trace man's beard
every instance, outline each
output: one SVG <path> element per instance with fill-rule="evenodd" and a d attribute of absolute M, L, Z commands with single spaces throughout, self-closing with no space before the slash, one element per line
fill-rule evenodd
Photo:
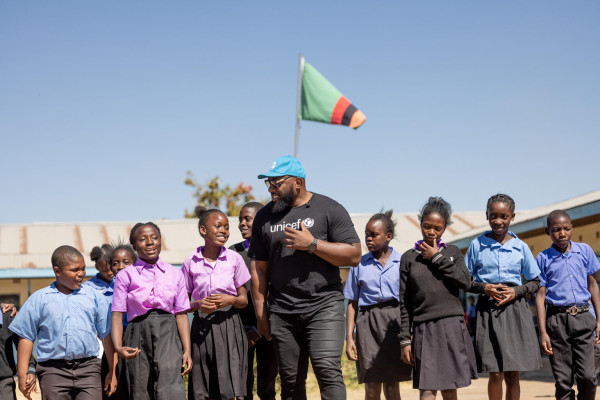
<path fill-rule="evenodd" d="M 290 189 L 289 192 L 280 195 L 278 201 L 273 204 L 272 211 L 274 213 L 279 213 L 290 208 L 295 200 L 296 195 L 293 189 Z"/>

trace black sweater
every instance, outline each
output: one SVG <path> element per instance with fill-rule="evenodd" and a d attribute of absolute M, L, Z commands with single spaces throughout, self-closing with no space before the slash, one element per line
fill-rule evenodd
<path fill-rule="evenodd" d="M 415 322 L 424 322 L 452 316 L 464 316 L 464 311 L 459 299 L 459 289 L 468 289 L 471 283 L 470 274 L 465 264 L 463 256 L 457 246 L 450 245 L 442 249 L 429 260 L 424 258 L 418 250 L 410 249 L 402 255 L 400 265 L 400 286 L 401 330 L 399 337 L 402 346 L 411 344 L 410 326 Z"/>
<path fill-rule="evenodd" d="M 15 362 L 13 346 L 16 348 L 18 344 L 19 336 L 10 331 L 8 328 L 13 319 L 10 310 L 2 315 L 2 323 L 0 326 L 0 379 L 4 379 L 9 377 L 13 377 L 17 372 Z M 35 360 L 33 356 L 30 359 L 29 368 L 35 371 Z"/>
<path fill-rule="evenodd" d="M 253 301 L 251 295 L 251 284 L 250 279 L 245 285 L 247 292 L 248 304 L 245 308 L 238 310 L 242 321 L 243 325 L 256 326 L 257 322 Z M 233 250 L 240 254 L 244 260 L 249 271 L 250 271 L 250 264 L 251 260 L 248 256 L 248 253 L 244 246 L 244 242 L 239 242 L 229 247 L 229 249 Z"/>

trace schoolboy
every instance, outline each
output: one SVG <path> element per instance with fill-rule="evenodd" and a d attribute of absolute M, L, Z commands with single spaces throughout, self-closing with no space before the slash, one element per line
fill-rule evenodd
<path fill-rule="evenodd" d="M 538 254 L 537 261 L 541 271 L 540 276 L 541 287 L 536 297 L 536 306 L 540 322 L 539 326 L 542 348 L 545 353 L 550 355 L 550 361 L 555 381 L 555 399 L 575 399 L 575 394 L 572 388 L 575 380 L 579 392 L 578 400 L 595 399 L 596 383 L 594 364 L 594 343 L 600 343 L 594 336 L 594 330 L 600 330 L 600 324 L 590 311 L 590 298 L 595 309 L 600 309 L 600 296 L 597 283 L 592 275 L 600 269 L 600 264 L 591 247 L 586 244 L 571 241 L 573 227 L 569 215 L 561 210 L 556 210 L 548 214 L 546 232 L 554 242 L 551 247 Z"/>
<path fill-rule="evenodd" d="M 82 285 L 85 274 L 85 262 L 80 252 L 72 246 L 60 246 L 53 252 L 51 260 L 56 279 L 50 286 L 37 291 L 27 300 L 8 329 L 21 337 L 17 353 L 17 368 L 19 380 L 19 389 L 29 400 L 31 389 L 25 386 L 28 362 L 33 350 L 33 341 L 38 340 L 37 352 L 38 360 L 37 373 L 43 400 L 49 400 L 71 398 L 81 400 L 99 400 L 102 396 L 102 389 L 100 373 L 100 360 L 97 356 L 99 349 L 97 336 L 102 339 L 109 364 L 108 378 L 112 377 L 113 363 L 113 346 L 110 337 L 110 311 L 109 304 L 100 293 L 89 287 Z M 111 394 L 116 388 L 108 380 L 104 388 Z"/>
<path fill-rule="evenodd" d="M 16 400 L 15 386 L 14 377 L 17 371 L 15 363 L 13 344 L 16 348 L 19 339 L 18 335 L 11 332 L 8 328 L 17 312 L 13 304 L 0 304 L 0 305 L 0 400 Z M 29 361 L 29 366 L 27 374 L 27 385 L 33 385 L 33 390 L 37 391 L 36 387 L 35 366 L 35 360 L 32 356 Z"/>

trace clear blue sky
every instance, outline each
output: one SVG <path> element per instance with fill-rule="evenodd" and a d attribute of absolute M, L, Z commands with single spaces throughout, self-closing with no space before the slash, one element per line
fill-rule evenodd
<path fill-rule="evenodd" d="M 430 195 L 442 195 L 458 210 L 484 210 L 487 197 L 499 191 L 513 195 L 519 209 L 530 209 L 599 189 L 598 154 L 600 147 L 600 1 L 413 1 L 409 2 L 359 1 L 330 2 L 232 1 L 0 1 L 0 130 L 1 136 L 0 223 L 45 221 L 143 220 L 182 217 L 184 209 L 194 206 L 190 190 L 183 183 L 186 170 L 192 170 L 201 181 L 218 174 L 224 183 L 250 182 L 259 198 L 268 194 L 256 175 L 267 170 L 276 157 L 292 153 L 299 51 L 367 116 L 367 122 L 357 130 L 305 121 L 301 129 L 299 157 L 306 167 L 308 189 L 334 197 L 351 212 L 372 213 L 384 207 L 400 212 L 416 211 Z"/>

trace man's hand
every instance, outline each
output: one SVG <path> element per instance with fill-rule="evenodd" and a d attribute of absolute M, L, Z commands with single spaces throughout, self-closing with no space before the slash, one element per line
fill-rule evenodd
<path fill-rule="evenodd" d="M 310 244 L 314 241 L 314 237 L 305 225 L 303 221 L 301 221 L 301 230 L 294 229 L 289 226 L 285 228 L 284 235 L 284 243 L 285 247 L 304 251 L 308 250 Z"/>
<path fill-rule="evenodd" d="M 269 341 L 273 340 L 272 339 L 269 331 L 268 320 L 266 316 L 263 318 L 257 319 L 257 327 L 260 333 L 263 337 Z"/>

